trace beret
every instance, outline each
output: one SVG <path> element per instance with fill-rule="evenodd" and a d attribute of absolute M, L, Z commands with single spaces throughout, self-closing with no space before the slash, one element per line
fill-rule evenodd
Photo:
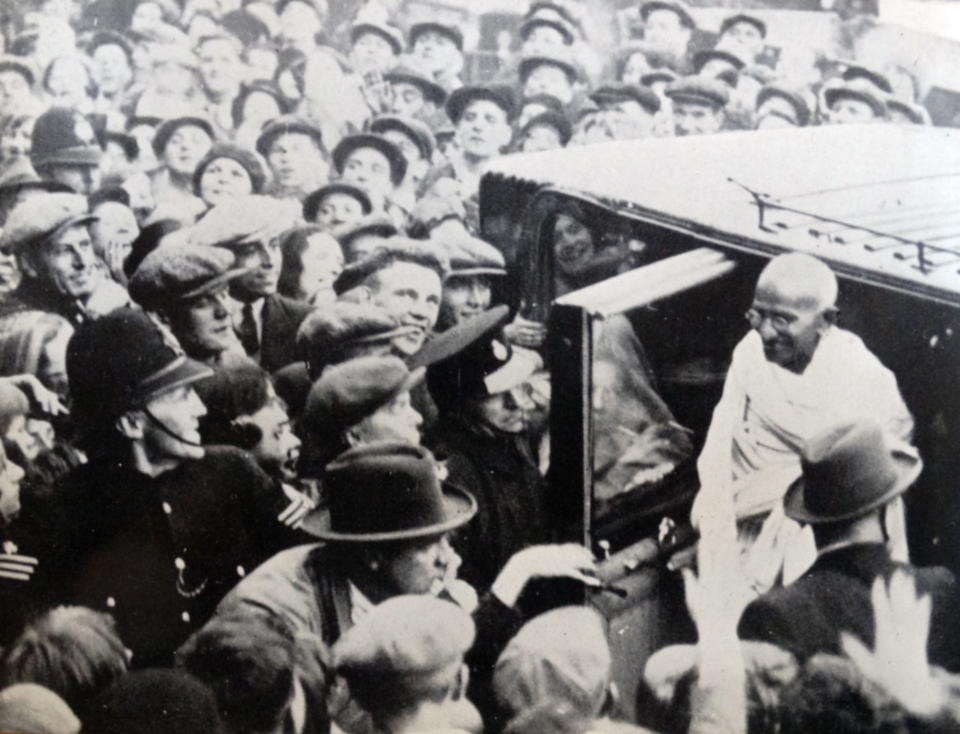
<path fill-rule="evenodd" d="M 465 86 L 453 91 L 447 100 L 445 108 L 448 116 L 454 124 L 458 123 L 466 107 L 475 100 L 485 100 L 493 102 L 504 111 L 508 120 L 514 118 L 516 103 L 515 95 L 512 88 L 505 85 L 490 85 L 488 86 Z"/>
<path fill-rule="evenodd" d="M 560 138 L 562 145 L 566 145 L 572 136 L 572 125 L 565 115 L 561 113 L 549 110 L 535 116 L 526 122 L 520 133 L 521 137 L 525 135 L 531 130 L 537 127 L 544 126 L 549 126 L 554 128 L 557 132 Z"/>
<path fill-rule="evenodd" d="M 375 273 L 397 262 L 410 262 L 435 271 L 443 281 L 449 273 L 449 259 L 444 249 L 429 241 L 411 239 L 404 237 L 392 237 L 369 255 L 358 261 L 348 264 L 334 282 L 334 290 L 339 295 L 351 290 L 365 283 L 367 279 Z"/>
<path fill-rule="evenodd" d="M 854 99 L 865 103 L 870 106 L 876 117 L 885 117 L 887 110 L 885 99 L 876 92 L 870 84 L 856 81 L 829 87 L 823 92 L 828 108 L 832 108 L 836 102 L 842 99 Z"/>
<path fill-rule="evenodd" d="M 495 666 L 493 685 L 497 699 L 509 712 L 516 713 L 529 709 L 541 701 L 554 698 L 570 702 L 579 714 L 592 718 L 598 715 L 605 700 L 611 673 L 611 656 L 602 619 L 594 609 L 584 606 L 567 606 L 557 608 L 534 618 L 523 626 L 502 652 Z"/>
<path fill-rule="evenodd" d="M 26 79 L 28 84 L 32 85 L 36 82 L 37 72 L 31 60 L 27 57 L 8 54 L 0 54 L 0 71 L 14 71 L 20 74 Z"/>
<path fill-rule="evenodd" d="M 132 299 L 147 310 L 154 310 L 182 302 L 212 291 L 247 271 L 243 268 L 234 268 L 234 255 L 228 250 L 216 247 L 200 248 L 183 243 L 161 244 L 146 256 L 131 277 L 128 290 Z"/>
<path fill-rule="evenodd" d="M 293 115 L 284 115 L 267 123 L 257 140 L 255 145 L 257 152 L 266 157 L 271 146 L 277 137 L 284 134 L 295 133 L 303 134 L 313 138 L 317 145 L 322 149 L 323 143 L 323 137 L 321 129 L 304 118 Z"/>
<path fill-rule="evenodd" d="M 436 145 L 434 137 L 428 125 L 422 121 L 413 117 L 398 115 L 384 115 L 376 118 L 369 125 L 370 132 L 377 134 L 390 130 L 396 130 L 410 138 L 417 146 L 423 159 L 430 161 Z"/>
<path fill-rule="evenodd" d="M 424 368 L 418 368 L 411 372 L 400 358 L 392 356 L 362 356 L 328 367 L 314 384 L 309 393 L 303 418 L 307 427 L 323 424 L 327 433 L 330 429 L 342 431 L 371 415 L 422 380 L 424 376 Z"/>
<path fill-rule="evenodd" d="M 518 67 L 520 80 L 524 83 L 535 68 L 545 65 L 551 65 L 563 69 L 571 83 L 580 79 L 582 75 L 578 65 L 571 55 L 558 49 L 550 52 L 540 52 L 522 57 Z"/>
<path fill-rule="evenodd" d="M 760 33 L 761 37 L 766 37 L 767 31 L 767 25 L 763 20 L 756 16 L 744 13 L 740 13 L 727 17 L 722 21 L 719 33 L 723 34 L 733 26 L 739 23 L 747 23 L 753 25 Z"/>
<path fill-rule="evenodd" d="M 364 215 L 369 215 L 372 210 L 372 204 L 367 194 L 361 189 L 350 184 L 340 182 L 326 185 L 309 194 L 304 200 L 302 208 L 303 218 L 308 221 L 314 221 L 326 197 L 335 194 L 342 194 L 350 196 L 357 200 L 361 205 Z"/>
<path fill-rule="evenodd" d="M 221 158 L 226 158 L 236 161 L 245 169 L 251 181 L 252 187 L 252 193 L 257 194 L 263 190 L 267 180 L 266 169 L 261 158 L 254 151 L 229 143 L 215 143 L 197 165 L 193 178 L 193 185 L 194 191 L 198 196 L 200 192 L 200 182 L 207 167 L 214 161 Z"/>
<path fill-rule="evenodd" d="M 385 308 L 369 303 L 359 303 L 337 300 L 329 308 L 313 310 L 301 323 L 296 336 L 297 351 L 315 368 L 319 368 L 317 357 L 326 364 L 334 364 L 342 361 L 349 348 L 360 345 L 388 341 L 396 337 L 412 332 L 414 328 L 402 326 L 397 317 Z"/>
<path fill-rule="evenodd" d="M 461 51 L 463 50 L 464 40 L 463 34 L 458 27 L 437 22 L 421 22 L 413 25 L 409 31 L 409 46 L 412 48 L 420 36 L 427 32 L 436 32 L 449 38 L 457 47 Z"/>
<path fill-rule="evenodd" d="M 679 0 L 649 0 L 640 6 L 640 12 L 642 20 L 646 21 L 651 13 L 657 10 L 668 10 L 673 12 L 678 15 L 683 25 L 689 28 L 696 28 L 696 23 L 687 5 Z"/>
<path fill-rule="evenodd" d="M 370 134 L 359 134 L 343 137 L 332 152 L 332 160 L 337 171 L 342 175 L 347 158 L 355 151 L 362 148 L 371 148 L 378 151 L 387 158 L 391 171 L 391 181 L 395 186 L 400 184 L 405 176 L 408 164 L 406 159 L 398 147 L 388 140 L 378 135 Z"/>
<path fill-rule="evenodd" d="M 404 42 L 401 31 L 397 28 L 389 24 L 376 22 L 365 20 L 354 24 L 351 28 L 350 33 L 351 44 L 355 44 L 359 38 L 363 35 L 371 33 L 378 35 L 385 40 L 392 46 L 394 53 L 398 55 L 403 52 Z"/>
<path fill-rule="evenodd" d="M 666 89 L 665 94 L 672 99 L 677 101 L 703 104 L 716 108 L 724 107 L 729 101 L 729 93 L 725 85 L 716 79 L 700 76 L 691 76 L 681 78 L 670 84 Z"/>
<path fill-rule="evenodd" d="M 153 150 L 158 157 L 162 155 L 169 140 L 178 129 L 185 126 L 194 126 L 202 129 L 213 142 L 215 135 L 211 122 L 201 117 L 195 116 L 183 116 L 165 120 L 158 125 L 152 141 Z"/>
<path fill-rule="evenodd" d="M 71 227 L 86 224 L 94 221 L 98 218 L 89 212 L 87 199 L 81 195 L 70 193 L 43 193 L 32 197 L 14 207 L 10 213 L 0 237 L 0 252 L 19 252 L 29 247 L 39 245 Z"/>
<path fill-rule="evenodd" d="M 442 106 L 447 97 L 447 91 L 423 71 L 414 66 L 412 60 L 405 59 L 383 75 L 385 80 L 392 83 L 407 83 L 419 88 L 427 100 L 438 106 Z"/>
<path fill-rule="evenodd" d="M 657 94 L 647 87 L 620 83 L 610 83 L 600 87 L 590 95 L 590 99 L 601 106 L 622 101 L 635 101 L 651 114 L 655 114 L 659 111 L 661 103 Z"/>
<path fill-rule="evenodd" d="M 259 194 L 251 194 L 231 198 L 215 205 L 195 225 L 172 234 L 171 238 L 182 238 L 195 245 L 216 245 L 227 247 L 258 241 L 270 241 L 300 222 L 300 204 L 291 200 L 281 200 Z"/>
<path fill-rule="evenodd" d="M 366 683 L 375 689 L 382 681 L 384 675 L 402 676 L 408 680 L 444 670 L 460 661 L 472 644 L 475 636 L 475 625 L 470 615 L 455 603 L 425 594 L 396 596 L 377 605 L 355 626 L 344 634 L 333 648 L 334 664 L 340 673 L 346 676 L 351 685 Z"/>

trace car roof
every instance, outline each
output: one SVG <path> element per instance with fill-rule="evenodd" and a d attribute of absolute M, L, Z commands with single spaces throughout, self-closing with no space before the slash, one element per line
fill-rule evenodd
<path fill-rule="evenodd" d="M 494 161 L 488 169 L 488 182 L 500 177 L 546 186 L 589 198 L 642 219 L 662 223 L 722 244 L 767 252 L 798 250 L 820 256 L 842 272 L 960 305 L 960 130 L 921 126 L 875 125 L 839 125 L 607 143 L 540 153 L 512 155 Z"/>

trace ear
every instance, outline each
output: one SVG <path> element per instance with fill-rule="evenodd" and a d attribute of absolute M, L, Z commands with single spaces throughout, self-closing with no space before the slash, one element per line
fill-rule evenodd
<path fill-rule="evenodd" d="M 823 319 L 827 325 L 836 325 L 838 321 L 839 311 L 838 307 L 832 306 L 823 311 Z"/>
<path fill-rule="evenodd" d="M 118 418 L 115 426 L 119 433 L 126 438 L 133 440 L 138 440 L 143 438 L 144 434 L 144 427 L 145 419 L 142 413 L 138 411 L 129 411 Z"/>

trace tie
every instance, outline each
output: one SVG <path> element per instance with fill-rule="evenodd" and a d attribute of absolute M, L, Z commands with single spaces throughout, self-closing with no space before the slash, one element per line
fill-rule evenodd
<path fill-rule="evenodd" d="M 239 338 L 244 349 L 248 356 L 255 355 L 259 350 L 260 346 L 257 325 L 253 312 L 253 307 L 251 303 L 245 303 L 242 309 L 242 318 L 238 334 Z"/>

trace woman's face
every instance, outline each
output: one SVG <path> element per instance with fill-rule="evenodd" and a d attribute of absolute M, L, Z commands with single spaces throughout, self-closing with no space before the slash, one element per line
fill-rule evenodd
<path fill-rule="evenodd" d="M 3 133 L 0 137 L 0 160 L 6 161 L 19 156 L 26 156 L 30 154 L 33 128 L 36 118 L 22 118 L 14 120 L 4 128 Z"/>
<path fill-rule="evenodd" d="M 192 175 L 199 162 L 208 151 L 212 143 L 211 139 L 204 129 L 194 125 L 182 125 L 171 135 L 163 151 L 164 163 L 174 172 L 183 175 Z"/>
<path fill-rule="evenodd" d="M 300 289 L 306 298 L 311 300 L 322 294 L 333 294 L 333 283 L 343 270 L 344 260 L 342 252 L 337 242 L 330 236 L 318 233 L 310 236 L 307 240 L 308 246 L 301 256 L 303 268 L 300 279 Z"/>
<path fill-rule="evenodd" d="M 558 268 L 566 275 L 577 275 L 583 272 L 589 265 L 595 252 L 595 246 L 592 234 L 580 220 L 566 214 L 560 214 L 557 218 L 554 231 L 554 258 Z"/>
<path fill-rule="evenodd" d="M 252 193 L 253 189 L 253 183 L 246 169 L 236 160 L 224 157 L 215 159 L 206 166 L 200 180 L 200 196 L 209 205 L 215 205 L 225 200 Z"/>
<path fill-rule="evenodd" d="M 228 288 L 224 285 L 215 291 L 198 296 L 190 301 L 183 309 L 172 315 L 173 319 L 173 331 L 187 353 L 194 358 L 203 359 L 219 354 L 237 344 L 237 338 L 233 330 L 230 316 Z"/>

